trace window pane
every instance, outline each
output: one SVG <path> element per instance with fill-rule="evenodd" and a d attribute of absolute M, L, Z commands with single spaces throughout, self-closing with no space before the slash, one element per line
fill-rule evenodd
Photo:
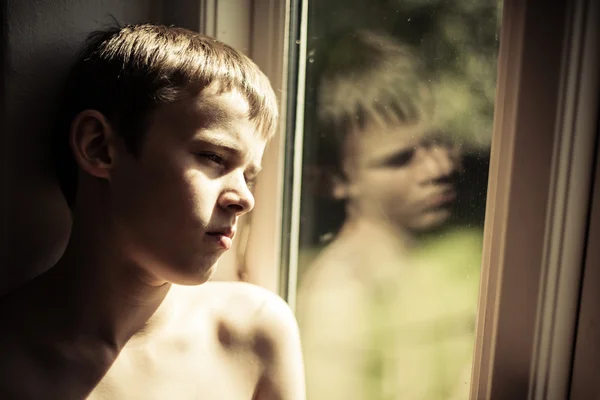
<path fill-rule="evenodd" d="M 303 148 L 296 308 L 303 341 L 309 400 L 350 399 L 468 399 L 477 307 L 488 169 L 494 104 L 500 6 L 497 0 L 439 0 L 435 1 L 399 0 L 310 0 L 307 25 L 303 132 Z"/>

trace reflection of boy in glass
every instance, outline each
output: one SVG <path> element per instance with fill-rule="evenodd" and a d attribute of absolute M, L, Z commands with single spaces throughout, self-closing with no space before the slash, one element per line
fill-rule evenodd
<path fill-rule="evenodd" d="M 417 234 L 437 229 L 448 220 L 455 197 L 454 181 L 460 166 L 460 153 L 435 118 L 434 97 L 421 75 L 418 62 L 405 47 L 388 37 L 370 32 L 356 32 L 336 42 L 330 52 L 319 86 L 319 126 L 322 133 L 333 139 L 330 153 L 335 159 L 333 196 L 346 202 L 347 218 L 336 239 L 322 252 L 304 278 L 298 296 L 298 314 L 303 337 L 309 398 L 317 400 L 332 398 L 357 399 L 442 399 L 466 396 L 472 346 L 472 331 L 478 281 L 476 274 L 466 279 L 462 273 L 471 271 L 473 264 L 456 269 L 418 256 L 416 242 Z"/>

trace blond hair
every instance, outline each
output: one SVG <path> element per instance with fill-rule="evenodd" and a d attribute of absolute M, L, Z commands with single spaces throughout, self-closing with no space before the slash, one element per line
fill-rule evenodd
<path fill-rule="evenodd" d="M 136 24 L 92 33 L 88 38 L 68 77 L 55 137 L 55 158 L 59 182 L 70 207 L 74 204 L 77 182 L 77 167 L 68 145 L 68 137 L 70 124 L 77 114 L 86 109 L 94 109 L 103 113 L 124 141 L 129 151 L 137 156 L 140 151 L 150 116 L 158 106 L 176 102 L 191 96 L 201 95 L 204 88 L 214 85 L 220 93 L 236 90 L 244 96 L 249 105 L 249 119 L 255 123 L 261 136 L 268 138 L 274 134 L 278 117 L 277 100 L 268 79 L 249 58 L 223 43 L 199 33 L 176 27 L 151 24 Z"/>

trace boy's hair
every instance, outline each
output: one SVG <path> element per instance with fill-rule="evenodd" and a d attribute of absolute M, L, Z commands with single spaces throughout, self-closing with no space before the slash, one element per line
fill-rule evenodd
<path fill-rule="evenodd" d="M 68 75 L 54 138 L 54 154 L 59 183 L 69 206 L 73 208 L 77 187 L 77 166 L 69 145 L 69 133 L 72 121 L 79 112 L 91 108 L 102 113 L 121 137 L 132 155 L 139 156 L 151 114 L 159 106 L 190 98 L 198 94 L 209 85 L 216 85 L 219 94 L 234 90 L 239 91 L 249 103 L 249 117 L 256 125 L 259 132 L 267 139 L 273 136 L 278 119 L 277 100 L 268 79 L 250 59 L 227 45 L 207 36 L 181 28 L 150 24 L 138 24 L 91 33 Z"/>
<path fill-rule="evenodd" d="M 323 155 L 329 164 L 333 162 L 341 175 L 341 149 L 348 135 L 361 133 L 368 124 L 392 126 L 416 123 L 422 119 L 430 117 L 433 110 L 433 103 L 430 88 L 422 74 L 422 68 L 417 58 L 410 49 L 389 36 L 371 31 L 360 30 L 343 33 L 331 43 L 319 78 L 317 122 L 319 132 L 324 139 Z"/>

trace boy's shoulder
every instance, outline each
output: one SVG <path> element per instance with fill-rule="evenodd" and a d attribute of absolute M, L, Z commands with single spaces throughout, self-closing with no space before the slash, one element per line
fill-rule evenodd
<path fill-rule="evenodd" d="M 205 315 L 199 319 L 206 325 L 193 330 L 197 332 L 210 332 L 207 346 L 220 349 L 219 353 L 230 360 L 227 364 L 254 365 L 260 369 L 256 390 L 261 393 L 260 398 L 302 399 L 304 391 L 303 386 L 304 381 L 303 364 L 299 330 L 294 313 L 285 300 L 274 292 L 253 284 L 240 282 L 208 282 L 198 287 L 188 287 L 184 288 L 194 297 L 185 303 L 193 305 L 189 315 Z M 245 375 L 253 374 L 249 369 Z"/>
<path fill-rule="evenodd" d="M 208 319 L 200 318 L 199 323 L 206 324 L 207 320 L 215 327 L 220 342 L 224 345 L 245 344 L 255 344 L 260 343 L 272 345 L 288 345 L 287 341 L 298 337 L 298 328 L 294 314 L 285 300 L 275 293 L 267 289 L 253 284 L 241 282 L 216 282 L 210 281 L 202 285 L 194 287 L 174 287 L 171 292 L 173 304 L 181 310 L 176 314 L 183 316 L 199 316 L 204 315 Z"/>

